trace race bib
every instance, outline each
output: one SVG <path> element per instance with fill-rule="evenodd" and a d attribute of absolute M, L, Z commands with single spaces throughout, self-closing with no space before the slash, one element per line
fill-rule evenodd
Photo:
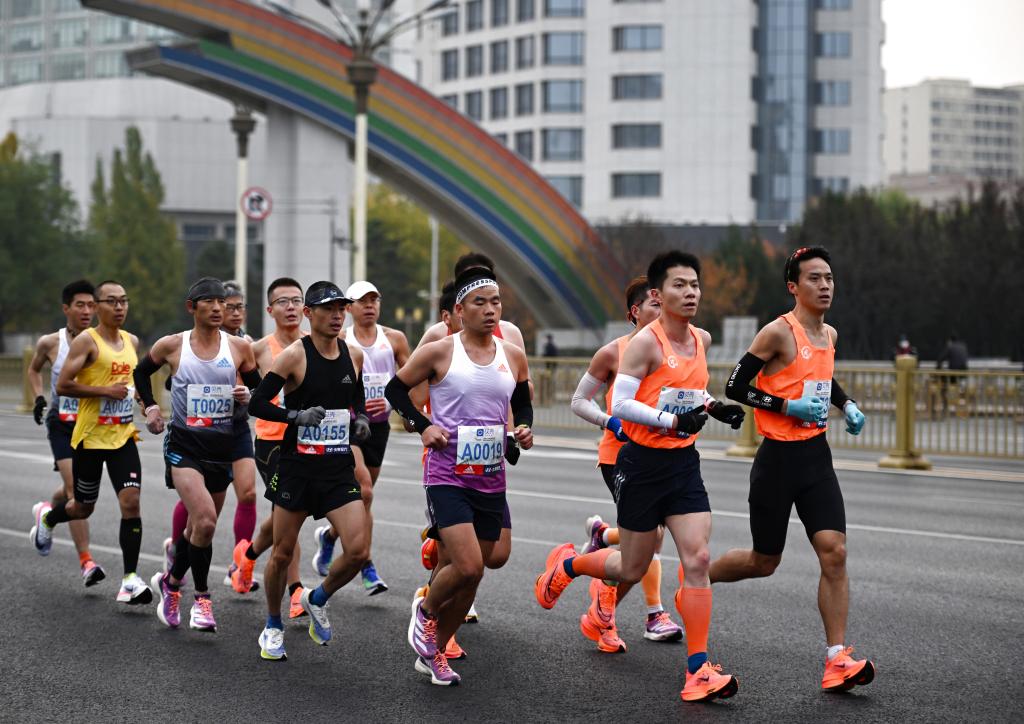
<path fill-rule="evenodd" d="M 326 411 L 326 415 L 319 426 L 299 426 L 297 433 L 297 453 L 311 455 L 328 455 L 350 453 L 349 429 L 351 413 L 346 409 L 332 409 Z"/>
<path fill-rule="evenodd" d="M 500 425 L 492 426 L 463 426 L 458 427 L 455 473 L 459 475 L 476 475 L 493 476 L 502 470 L 505 436 L 505 427 Z"/>
<path fill-rule="evenodd" d="M 831 380 L 805 380 L 803 387 L 803 393 L 802 397 L 814 396 L 823 399 L 827 405 L 830 405 L 831 393 Z M 810 428 L 812 427 L 823 428 L 827 427 L 827 411 L 826 418 L 814 422 L 798 421 L 799 427 Z"/>
<path fill-rule="evenodd" d="M 188 384 L 187 389 L 187 426 L 207 428 L 220 424 L 231 419 L 234 411 L 234 400 L 232 396 L 233 386 L 224 384 Z"/>
<path fill-rule="evenodd" d="M 363 378 L 365 397 L 366 400 L 385 398 L 384 390 L 391 378 L 390 373 L 364 373 Z"/>
<path fill-rule="evenodd" d="M 100 402 L 97 422 L 101 425 L 114 425 L 129 424 L 133 422 L 134 387 L 128 386 L 128 396 L 121 400 L 109 398 L 100 398 Z"/>
<path fill-rule="evenodd" d="M 76 422 L 79 408 L 79 398 L 60 396 L 57 403 L 58 415 L 59 420 L 63 422 Z"/>
<path fill-rule="evenodd" d="M 657 406 L 659 411 L 674 415 L 685 414 L 704 403 L 704 390 L 698 389 L 688 389 L 668 387 L 662 387 Z M 653 432 L 673 437 L 688 438 L 689 434 L 678 430 L 662 428 L 648 428 Z"/>

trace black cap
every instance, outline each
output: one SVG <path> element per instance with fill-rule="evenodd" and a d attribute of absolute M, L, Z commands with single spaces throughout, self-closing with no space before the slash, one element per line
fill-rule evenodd
<path fill-rule="evenodd" d="M 187 300 L 195 302 L 205 299 L 215 299 L 219 298 L 223 299 L 227 296 L 224 284 L 218 279 L 210 277 L 203 277 L 195 282 L 188 291 Z"/>
<path fill-rule="evenodd" d="M 326 281 L 321 281 L 315 283 L 308 288 L 305 295 L 305 305 L 310 307 L 337 301 L 341 301 L 346 304 L 350 304 L 353 300 L 346 297 L 340 288 L 332 282 Z"/>

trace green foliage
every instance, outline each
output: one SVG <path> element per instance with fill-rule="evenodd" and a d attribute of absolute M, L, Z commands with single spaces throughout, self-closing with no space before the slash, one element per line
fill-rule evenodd
<path fill-rule="evenodd" d="M 165 196 L 162 181 L 151 156 L 143 151 L 142 137 L 136 127 L 126 129 L 125 148 L 116 150 L 111 164 L 109 186 L 105 183 L 102 163 L 98 160 L 96 177 L 92 185 L 92 200 L 87 231 L 96 250 L 95 277 L 116 279 L 122 283 L 132 301 L 126 326 L 141 336 L 151 339 L 169 331 L 180 323 L 180 301 L 184 295 L 184 251 L 173 222 L 159 210 Z"/>
<path fill-rule="evenodd" d="M 743 273 L 750 297 L 749 305 L 738 313 L 756 316 L 762 325 L 788 310 L 791 305 L 791 299 L 781 283 L 784 254 L 776 247 L 758 236 L 756 229 L 750 229 L 745 235 L 739 226 L 732 225 L 714 253 L 714 260 L 736 273 Z"/>
<path fill-rule="evenodd" d="M 12 132 L 0 144 L 0 284 L 4 290 L 0 302 L 0 331 L 35 331 L 57 325 L 60 319 L 60 290 L 66 283 L 84 272 L 81 238 L 76 206 L 70 191 L 58 182 L 49 159 L 20 150 L 17 139 Z"/>

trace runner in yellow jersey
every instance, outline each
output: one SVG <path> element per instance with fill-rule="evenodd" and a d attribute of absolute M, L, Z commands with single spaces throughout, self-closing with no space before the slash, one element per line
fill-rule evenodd
<path fill-rule="evenodd" d="M 124 568 L 124 576 L 116 601 L 129 604 L 149 604 L 152 600 L 152 590 L 136 573 L 142 534 L 140 507 L 141 465 L 135 441 L 137 432 L 133 422 L 134 390 L 131 384 L 137 359 L 138 338 L 122 329 L 128 310 L 129 299 L 123 285 L 108 279 L 97 285 L 94 292 L 97 308 L 98 326 L 87 330 L 73 340 L 56 385 L 57 394 L 80 398 L 78 415 L 72 436 L 73 500 L 53 506 L 43 501 L 33 507 L 34 523 L 30 537 L 38 552 L 47 556 L 52 544 L 52 530 L 57 524 L 87 518 L 92 514 L 98 495 L 104 463 L 118 499 L 122 517 L 119 536 Z"/>

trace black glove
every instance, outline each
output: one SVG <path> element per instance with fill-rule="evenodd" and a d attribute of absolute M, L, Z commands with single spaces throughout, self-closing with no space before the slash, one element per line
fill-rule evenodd
<path fill-rule="evenodd" d="M 724 404 L 716 399 L 707 409 L 708 414 L 715 419 L 721 422 L 729 425 L 735 430 L 740 428 L 745 417 L 745 413 L 742 407 L 736 404 Z"/>
<path fill-rule="evenodd" d="M 44 412 L 47 405 L 45 398 L 41 395 L 36 397 L 33 410 L 33 416 L 34 420 L 37 425 L 42 425 Z"/>
<path fill-rule="evenodd" d="M 294 419 L 295 424 L 299 426 L 318 427 L 323 420 L 326 414 L 326 410 L 321 406 L 316 406 L 311 408 L 305 409 L 296 413 Z"/>
<path fill-rule="evenodd" d="M 506 442 L 504 452 L 504 459 L 511 465 L 516 465 L 521 455 L 521 450 L 512 432 L 506 432 Z"/>
<path fill-rule="evenodd" d="M 701 405 L 685 413 L 676 415 L 676 422 L 675 429 L 690 434 L 696 434 L 702 429 L 708 418 L 704 405 Z"/>
<path fill-rule="evenodd" d="M 371 430 L 368 419 L 365 414 L 360 414 L 352 421 L 351 428 L 351 438 L 354 443 L 359 444 L 369 439 L 371 435 Z"/>

